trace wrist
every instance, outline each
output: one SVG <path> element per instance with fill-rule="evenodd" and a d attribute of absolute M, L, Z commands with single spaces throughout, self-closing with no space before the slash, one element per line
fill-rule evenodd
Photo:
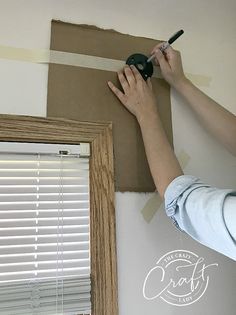
<path fill-rule="evenodd" d="M 188 86 L 192 85 L 192 82 L 188 79 L 185 77 L 179 80 L 174 84 L 173 85 L 174 89 L 181 94 L 183 94 L 185 90 Z"/>
<path fill-rule="evenodd" d="M 159 120 L 159 115 L 157 109 L 153 109 L 155 110 L 150 110 L 137 116 L 136 117 L 137 120 L 140 126 L 140 127 L 149 125 L 153 122 L 155 122 Z"/>

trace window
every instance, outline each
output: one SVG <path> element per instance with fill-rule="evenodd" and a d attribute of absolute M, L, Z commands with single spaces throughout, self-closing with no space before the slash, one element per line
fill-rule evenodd
<path fill-rule="evenodd" d="M 14 143 L 2 143 L 0 153 L 0 299 L 5 302 L 0 303 L 0 314 L 89 314 L 91 309 L 90 296 L 90 261 L 89 226 L 89 160 L 88 156 L 81 155 L 81 147 L 85 148 L 86 144 L 70 146 L 42 144 Z"/>
<path fill-rule="evenodd" d="M 113 156 L 112 131 L 111 123 L 99 122 L 91 123 L 60 119 L 30 117 L 6 115 L 0 115 L 0 152 L 5 142 L 43 143 L 51 144 L 76 145 L 86 142 L 90 144 L 91 154 L 89 161 L 89 194 L 90 216 L 90 268 L 91 290 L 91 315 L 118 315 L 117 298 L 117 281 L 116 258 L 115 225 L 114 198 L 114 179 Z M 50 297 L 54 295 L 49 279 L 45 279 L 40 283 L 41 288 L 33 286 L 33 299 L 36 307 L 38 302 L 39 290 L 45 292 L 44 301 L 42 298 L 42 304 L 46 301 L 50 303 Z M 87 282 L 87 274 L 79 276 L 80 285 L 77 278 L 73 284 L 69 279 L 64 280 L 64 290 L 68 297 L 75 288 L 79 291 L 83 287 L 89 288 L 89 282 Z M 39 215 L 40 211 L 37 212 L 37 201 L 35 201 L 34 218 L 34 228 L 36 232 L 40 222 Z M 39 167 L 40 162 L 45 155 L 41 154 L 37 154 L 37 171 L 39 176 L 41 167 Z M 58 298 L 64 298 L 65 296 L 60 289 L 61 281 L 58 279 Z M 62 165 L 68 157 L 62 154 L 57 157 Z M 34 271 L 38 276 L 40 268 L 40 264 L 34 264 Z M 39 246 L 39 240 L 43 238 L 36 235 L 35 245 L 38 250 Z M 7 288 L 0 284 L 0 292 L 6 292 Z M 84 255 L 82 264 L 81 268 L 87 268 L 84 264 L 87 258 Z M 24 294 L 28 294 L 26 289 L 20 299 L 24 302 Z M 58 305 L 57 313 L 62 315 L 62 312 Z M 5 300 L 0 300 L 0 306 L 5 304 Z M 62 217 L 59 221 L 60 228 L 60 222 L 68 220 Z M 59 189 L 67 190 L 59 183 Z M 80 239 L 80 242 L 87 242 L 87 239 Z M 61 234 L 59 232 L 56 237 L 60 239 Z M 62 199 L 62 192 L 58 195 Z M 62 272 L 62 267 L 57 269 Z M 48 236 L 44 235 L 46 241 Z M 44 286 L 48 280 L 47 287 Z M 60 249 L 57 255 L 60 256 Z M 65 206 L 65 201 L 61 201 Z M 24 263 L 21 268 L 25 268 Z M 19 270 L 14 271 L 19 274 Z M 41 255 L 37 253 L 36 257 Z M 72 263 L 68 261 L 68 265 Z M 16 261 L 19 267 L 19 262 Z M 60 259 L 58 263 L 60 265 Z"/>

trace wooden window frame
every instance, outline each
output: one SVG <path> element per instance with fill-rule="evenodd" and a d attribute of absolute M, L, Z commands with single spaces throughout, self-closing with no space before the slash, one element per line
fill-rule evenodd
<path fill-rule="evenodd" d="M 92 288 L 91 293 L 92 311 L 92 315 L 118 315 L 117 270 L 116 243 L 115 220 L 115 208 L 114 201 L 115 197 L 114 182 L 112 122 L 83 122 L 65 119 L 55 118 L 46 118 L 26 116 L 6 115 L 0 115 L 0 141 L 17 142 L 51 143 L 70 144 L 78 144 L 82 142 L 90 143 L 91 152 L 90 163 L 90 217 L 91 261 L 91 272 Z"/>

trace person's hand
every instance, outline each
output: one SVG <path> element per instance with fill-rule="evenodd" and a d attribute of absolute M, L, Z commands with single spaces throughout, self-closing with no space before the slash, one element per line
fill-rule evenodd
<path fill-rule="evenodd" d="M 164 43 L 159 43 L 161 44 L 156 45 L 151 52 L 152 55 L 155 54 L 155 60 L 156 64 L 160 66 L 162 74 L 165 80 L 172 86 L 176 88 L 177 86 L 182 84 L 183 82 L 187 81 L 187 79 L 184 74 L 180 52 L 175 50 L 170 46 L 162 53 L 160 49 L 160 48 L 163 44 Z"/>
<path fill-rule="evenodd" d="M 150 78 L 145 82 L 141 75 L 135 66 L 125 66 L 123 70 L 118 72 L 118 77 L 121 85 L 123 89 L 123 92 L 118 89 L 110 80 L 108 83 L 108 85 L 113 92 L 121 102 L 137 119 L 140 123 L 140 119 L 145 119 L 156 113 L 157 113 L 157 109 L 156 102 L 152 89 Z"/>

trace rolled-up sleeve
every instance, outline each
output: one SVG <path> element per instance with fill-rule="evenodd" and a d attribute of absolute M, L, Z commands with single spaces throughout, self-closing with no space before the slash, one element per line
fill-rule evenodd
<path fill-rule="evenodd" d="M 183 175 L 176 178 L 170 183 L 165 192 L 165 205 L 166 213 L 172 220 L 175 225 L 178 229 L 187 233 L 193 238 L 199 242 L 235 260 L 236 260 L 236 241 L 230 232 L 225 220 L 224 214 L 227 197 L 234 198 L 230 205 L 234 204 L 236 212 L 236 190 L 228 189 L 219 189 L 203 183 L 196 177 L 188 175 Z"/>

